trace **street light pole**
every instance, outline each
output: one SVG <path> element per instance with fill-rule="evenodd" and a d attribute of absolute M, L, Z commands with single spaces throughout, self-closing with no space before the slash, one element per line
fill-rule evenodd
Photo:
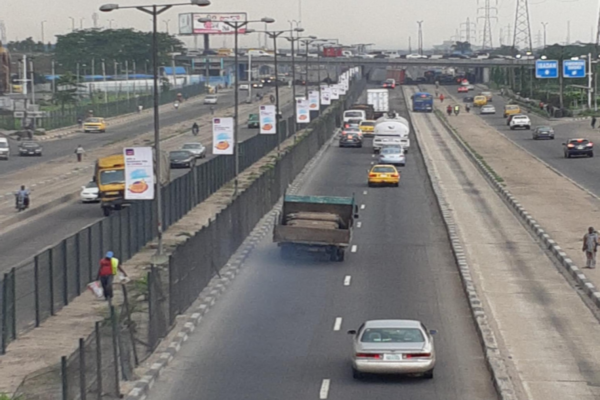
<path fill-rule="evenodd" d="M 546 33 L 548 22 L 543 22 L 541 23 L 543 26 L 543 44 L 545 50 L 547 44 L 546 37 Z"/>
<path fill-rule="evenodd" d="M 44 30 L 44 24 L 48 21 L 44 20 L 42 21 L 41 22 L 41 41 L 43 45 L 45 43 Z"/>
<path fill-rule="evenodd" d="M 133 8 L 151 15 L 153 28 L 152 37 L 152 55 L 153 77 L 154 138 L 155 158 L 155 164 L 157 180 L 156 186 L 157 218 L 157 234 L 158 244 L 153 264 L 158 265 L 165 264 L 167 261 L 163 254 L 163 238 L 162 240 L 163 226 L 162 191 L 161 182 L 161 154 L 159 122 L 158 60 L 158 36 L 157 17 L 161 14 L 174 6 L 185 5 L 190 5 L 190 3 L 176 3 L 178 4 L 131 6 L 121 7 L 116 4 L 107 4 L 100 7 L 100 11 L 107 12 L 113 11 L 122 8 Z M 191 5 L 206 6 L 210 5 L 210 0 L 191 0 Z"/>
<path fill-rule="evenodd" d="M 71 19 L 72 32 L 76 31 L 75 30 L 75 21 L 74 17 L 69 17 L 67 18 Z"/>

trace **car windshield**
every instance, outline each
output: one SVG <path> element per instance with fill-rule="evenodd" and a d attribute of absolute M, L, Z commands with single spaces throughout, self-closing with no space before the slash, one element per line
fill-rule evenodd
<path fill-rule="evenodd" d="M 547 127 L 543 126 L 545 127 L 538 127 L 537 129 L 538 131 L 547 132 L 551 132 L 552 130 L 552 128 L 551 127 Z"/>
<path fill-rule="evenodd" d="M 193 144 L 185 144 L 181 147 L 184 149 L 201 149 L 202 147 L 202 145 L 200 144 L 195 144 L 191 143 Z"/>
<path fill-rule="evenodd" d="M 22 143 L 21 146 L 24 147 L 31 148 L 35 148 L 40 147 L 38 143 L 30 142 L 26 143 Z"/>
<path fill-rule="evenodd" d="M 394 167 L 381 166 L 377 166 L 372 169 L 372 172 L 377 173 L 393 173 L 397 172 Z"/>
<path fill-rule="evenodd" d="M 398 154 L 402 153 L 402 151 L 400 147 L 386 147 L 381 150 L 381 154 Z"/>
<path fill-rule="evenodd" d="M 206 96 L 206 99 L 216 99 L 217 97 L 213 95 L 210 95 Z"/>
<path fill-rule="evenodd" d="M 100 182 L 102 185 L 115 184 L 121 184 L 125 182 L 125 173 L 124 169 L 120 170 L 106 170 L 101 172 L 100 177 Z"/>
<path fill-rule="evenodd" d="M 589 140 L 585 139 L 572 139 L 568 141 L 570 144 L 579 145 L 585 145 L 589 143 Z"/>
<path fill-rule="evenodd" d="M 366 121 L 362 121 L 364 122 L 361 122 L 361 126 L 366 126 L 371 127 L 375 126 L 375 122 Z"/>
<path fill-rule="evenodd" d="M 174 151 L 170 153 L 170 158 L 173 159 L 179 159 L 186 158 L 190 156 L 190 152 L 186 151 Z"/>
<path fill-rule="evenodd" d="M 100 123 L 101 121 L 101 119 L 99 118 L 89 118 L 84 122 L 89 123 Z"/>
<path fill-rule="evenodd" d="M 9 145 L 5 142 L 0 142 L 0 148 L 7 148 L 8 146 Z"/>
<path fill-rule="evenodd" d="M 425 341 L 424 337 L 420 329 L 414 328 L 366 328 L 361 337 L 360 341 L 364 343 L 421 343 Z"/>
<path fill-rule="evenodd" d="M 358 117 L 362 117 L 362 113 L 358 111 L 346 111 L 345 113 L 345 117 L 347 118 Z"/>
<path fill-rule="evenodd" d="M 96 183 L 94 181 L 90 181 L 85 187 L 87 189 L 93 189 L 98 187 Z"/>

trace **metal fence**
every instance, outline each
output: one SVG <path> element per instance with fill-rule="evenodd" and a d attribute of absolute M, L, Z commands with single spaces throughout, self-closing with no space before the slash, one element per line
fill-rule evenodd
<path fill-rule="evenodd" d="M 0 354 L 4 354 L 7 346 L 17 335 L 40 325 L 44 320 L 53 315 L 86 290 L 87 284 L 95 279 L 98 261 L 110 249 L 124 263 L 156 236 L 156 201 L 138 202 L 91 225 L 37 254 L 31 259 L 11 269 L 0 282 Z M 234 157 L 219 156 L 197 166 L 191 171 L 163 187 L 163 226 L 165 230 L 228 182 L 235 177 Z M 257 135 L 240 143 L 240 170 L 244 170 L 277 146 L 278 135 Z M 295 133 L 295 123 L 292 117 L 278 123 L 282 139 Z M 347 96 L 348 101 L 359 90 L 358 85 Z M 319 119 L 310 124 L 308 128 L 318 126 L 323 122 Z"/>
<path fill-rule="evenodd" d="M 94 332 L 86 339 L 80 339 L 78 349 L 68 357 L 62 357 L 60 363 L 27 377 L 20 386 L 15 395 L 31 400 L 57 400 L 116 399 L 120 397 L 119 381 L 135 379 L 133 369 L 151 353 L 174 325 L 176 317 L 188 308 L 212 278 L 228 261 L 262 217 L 268 212 L 283 194 L 288 186 L 330 136 L 339 122 L 343 106 L 339 104 L 318 120 L 307 130 L 307 134 L 247 188 L 227 207 L 218 213 L 210 223 L 174 251 L 166 267 L 151 267 L 145 279 L 119 286 L 123 289 L 115 292 L 115 304 L 120 303 L 118 307 L 111 306 L 104 321 L 97 322 Z M 174 206 L 183 210 L 202 197 L 202 192 L 189 191 L 181 194 L 195 199 Z M 192 186 L 205 175 L 198 175 L 189 182 Z M 355 98 L 350 92 L 346 102 L 353 102 Z M 164 191 L 175 190 L 176 185 L 171 184 Z M 255 145 L 265 145 L 257 140 Z"/>
<path fill-rule="evenodd" d="M 95 116 L 108 118 L 130 113 L 134 113 L 138 111 L 138 106 L 142 105 L 144 109 L 153 107 L 153 97 L 151 93 L 145 93 L 137 96 L 132 95 L 129 99 L 120 100 L 105 103 L 100 100 L 90 104 L 66 108 L 64 112 L 60 110 L 47 112 L 47 117 L 37 120 L 37 127 L 48 130 L 61 128 L 76 125 L 78 117 L 84 118 L 88 113 L 91 110 Z M 186 98 L 196 96 L 206 92 L 206 88 L 204 84 L 197 84 L 161 92 L 159 98 L 159 102 L 161 105 L 173 102 L 177 99 L 177 95 L 180 94 Z M 21 129 L 21 118 L 15 118 L 11 115 L 4 115 L 0 117 L 0 129 L 15 130 Z"/>

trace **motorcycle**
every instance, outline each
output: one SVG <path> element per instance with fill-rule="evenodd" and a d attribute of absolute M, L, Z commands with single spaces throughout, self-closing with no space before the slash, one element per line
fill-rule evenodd
<path fill-rule="evenodd" d="M 20 212 L 26 210 L 28 207 L 27 201 L 25 196 L 17 196 L 16 207 L 17 211 Z"/>

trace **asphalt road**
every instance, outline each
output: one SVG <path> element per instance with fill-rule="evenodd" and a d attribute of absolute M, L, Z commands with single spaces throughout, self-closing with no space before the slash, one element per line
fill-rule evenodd
<path fill-rule="evenodd" d="M 596 143 L 594 139 L 599 137 L 597 131 L 593 133 L 589 125 L 589 121 L 568 123 L 562 122 L 550 122 L 535 114 L 529 114 L 532 121 L 533 127 L 542 125 L 555 127 L 555 140 L 532 140 L 532 131 L 524 130 L 511 131 L 503 117 L 503 110 L 506 100 L 497 94 L 493 98 L 493 104 L 496 108 L 496 114 L 480 116 L 489 124 L 500 131 L 513 141 L 526 149 L 562 173 L 580 184 L 600 197 L 600 181 L 597 176 L 600 168 L 600 143 Z M 564 159 L 562 143 L 571 138 L 588 138 L 597 145 L 594 158 L 582 157 Z M 457 86 L 450 86 L 446 87 L 462 100 L 468 94 L 456 93 Z M 476 90 L 475 92 L 471 91 L 467 96 L 473 96 L 481 90 Z M 474 109 L 470 112 L 478 113 L 478 109 Z"/>
<path fill-rule="evenodd" d="M 356 253 L 348 253 L 344 263 L 322 262 L 308 258 L 284 262 L 268 234 L 247 259 L 245 269 L 220 299 L 153 387 L 149 399 L 200 400 L 331 399 L 403 399 L 484 400 L 497 399 L 461 285 L 445 231 L 428 179 L 418 146 L 411 148 L 399 188 L 366 188 L 366 171 L 373 159 L 370 139 L 366 145 L 363 149 L 341 149 L 334 144 L 306 178 L 300 194 L 347 196 L 356 195 L 358 203 L 365 206 L 360 215 L 361 227 L 355 229 L 352 244 L 357 246 Z M 345 331 L 357 328 L 364 320 L 379 318 L 414 318 L 422 320 L 429 328 L 439 330 L 436 340 L 438 363 L 433 381 L 414 378 L 375 378 L 359 381 L 353 380 L 350 366 L 351 338 Z M 330 379 L 330 386 L 324 398 L 320 393 L 324 379 Z M 340 331 L 335 330 L 335 318 L 342 318 Z M 404 109 L 396 100 L 395 109 Z M 351 282 L 347 287 L 344 283 L 348 276 Z"/>
<path fill-rule="evenodd" d="M 8 162 L 0 161 L 0 175 L 38 164 L 42 164 L 57 158 L 72 155 L 76 147 L 80 144 L 88 151 L 121 140 L 134 137 L 153 130 L 153 117 L 149 114 L 146 118 L 127 125 L 122 125 L 117 128 L 111 129 L 110 122 L 106 133 L 98 134 L 86 133 L 80 133 L 57 140 L 48 141 L 43 143 L 43 157 L 18 157 L 18 142 L 12 141 L 10 145 L 12 156 Z M 160 126 L 167 126 L 183 122 L 210 113 L 210 105 L 199 104 L 193 107 L 188 107 L 184 104 L 179 110 L 169 109 L 160 113 Z M 215 108 L 226 108 L 234 106 L 234 91 L 228 90 L 219 95 L 219 103 Z M 244 99 L 247 92 L 240 92 L 240 99 Z M 267 88 L 260 90 L 267 92 Z"/>
<path fill-rule="evenodd" d="M 0 273 L 6 272 L 12 267 L 30 258 L 45 247 L 52 245 L 82 229 L 86 226 L 103 218 L 99 204 L 82 204 L 76 201 L 42 215 L 23 222 L 1 235 L 0 246 L 0 253 L 2 257 L 0 263 Z M 259 133 L 259 129 L 247 129 L 246 116 L 241 116 L 239 135 L 241 142 Z M 171 169 L 171 180 L 175 179 L 190 171 L 186 169 Z M 284 118 L 292 115 L 292 103 L 287 103 L 281 106 Z M 204 162 L 216 156 L 210 154 L 203 160 L 198 160 L 198 164 Z M 37 201 L 34 196 L 32 201 Z"/>

